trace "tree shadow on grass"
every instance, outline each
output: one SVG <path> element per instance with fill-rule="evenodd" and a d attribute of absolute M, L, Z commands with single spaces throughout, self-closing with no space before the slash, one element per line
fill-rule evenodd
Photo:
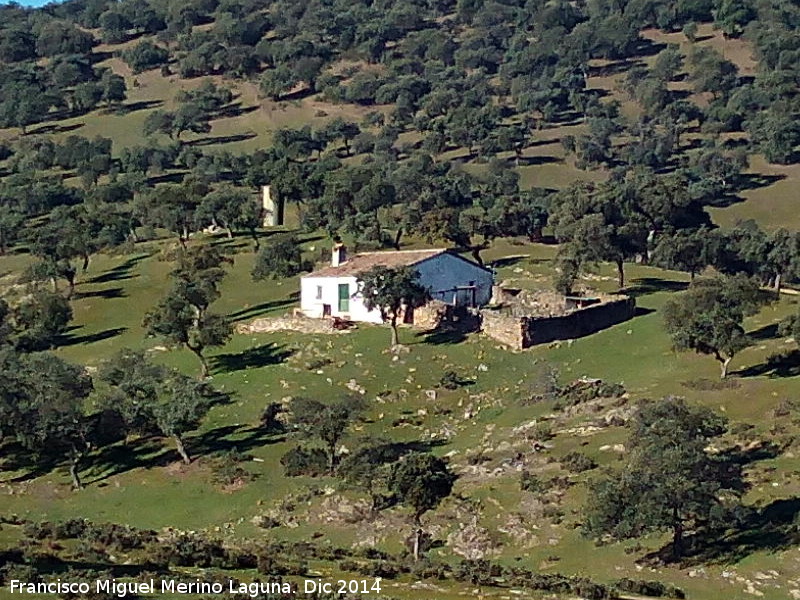
<path fill-rule="evenodd" d="M 738 177 L 738 183 L 736 186 L 737 191 L 750 190 L 767 187 L 786 178 L 786 175 L 775 175 L 759 173 L 752 174 L 740 174 Z"/>
<path fill-rule="evenodd" d="M 644 296 L 659 292 L 675 292 L 684 290 L 689 286 L 688 282 L 684 282 L 664 279 L 653 277 L 636 278 L 632 281 L 633 285 L 625 289 L 625 294 L 634 297 Z"/>
<path fill-rule="evenodd" d="M 58 465 L 52 459 L 34 460 L 31 456 L 30 452 L 25 449 L 15 441 L 7 441 L 0 445 L 0 455 L 2 458 L 0 473 L 4 471 L 9 472 L 22 472 L 22 474 L 6 479 L 0 479 L 0 483 L 8 484 L 17 483 L 21 483 L 33 480 L 50 472 Z"/>
<path fill-rule="evenodd" d="M 760 341 L 775 339 L 780 337 L 778 332 L 779 326 L 776 322 L 772 324 L 766 325 L 747 334 L 750 339 Z"/>
<path fill-rule="evenodd" d="M 519 166 L 537 166 L 547 164 L 560 163 L 564 163 L 563 159 L 553 156 L 548 155 L 546 156 L 526 156 L 520 157 L 519 162 Z"/>
<path fill-rule="evenodd" d="M 188 448 L 196 456 L 207 456 L 214 453 L 221 452 L 236 451 L 245 453 L 257 448 L 278 443 L 285 441 L 286 437 L 284 433 L 257 426 L 253 427 L 225 426 L 201 433 L 188 440 Z"/>
<path fill-rule="evenodd" d="M 119 327 L 117 328 L 112 328 L 90 334 L 78 335 L 69 334 L 60 338 L 57 343 L 57 347 L 66 347 L 81 344 L 89 344 L 113 338 L 125 332 L 129 328 L 123 327 Z"/>
<path fill-rule="evenodd" d="M 280 364 L 289 358 L 294 352 L 283 346 L 273 343 L 270 343 L 248 349 L 239 353 L 230 353 L 218 355 L 212 357 L 213 372 L 218 373 L 227 373 L 252 368 L 258 368 L 270 365 Z"/>
<path fill-rule="evenodd" d="M 199 147 L 220 144 L 224 144 L 248 140 L 256 137 L 256 133 L 247 133 L 243 134 L 239 134 L 224 136 L 210 136 L 186 142 L 185 146 Z"/>
<path fill-rule="evenodd" d="M 278 308 L 289 306 L 295 303 L 297 294 L 293 294 L 291 298 L 264 302 L 257 305 L 241 309 L 228 315 L 232 321 L 237 322 L 246 320 L 257 317 L 263 314 Z"/>
<path fill-rule="evenodd" d="M 435 345 L 452 345 L 461 343 L 467 339 L 467 331 L 457 328 L 441 328 L 419 333 L 416 335 L 423 337 L 422 342 L 426 344 Z"/>
<path fill-rule="evenodd" d="M 257 106 L 243 106 L 241 102 L 239 101 L 230 104 L 220 109 L 217 113 L 214 118 L 228 118 L 237 117 L 257 111 L 259 107 Z"/>
<path fill-rule="evenodd" d="M 151 255 L 147 254 L 142 254 L 130 258 L 113 268 L 100 275 L 94 277 L 88 280 L 88 283 L 97 284 L 125 280 L 137 277 L 137 275 L 132 275 L 131 272 L 138 263 Z"/>
<path fill-rule="evenodd" d="M 178 453 L 174 448 L 168 447 L 163 438 L 149 436 L 130 441 L 122 442 L 104 447 L 91 457 L 90 466 L 85 472 L 98 474 L 93 478 L 83 475 L 86 485 L 98 484 L 112 477 L 140 468 L 149 468 L 168 465 Z"/>
<path fill-rule="evenodd" d="M 58 124 L 49 124 L 38 127 L 34 130 L 29 130 L 28 135 L 36 135 L 60 133 L 64 133 L 76 130 L 84 126 L 84 123 L 76 123 L 68 125 Z"/>
<path fill-rule="evenodd" d="M 776 500 L 761 508 L 747 509 L 734 520 L 733 525 L 723 532 L 699 532 L 687 537 L 686 545 L 690 550 L 683 562 L 685 565 L 734 564 L 757 552 L 778 552 L 787 550 L 800 544 L 800 529 L 797 525 L 797 521 L 800 517 L 800 497 Z"/>
<path fill-rule="evenodd" d="M 525 260 L 528 260 L 534 262 L 539 259 L 532 259 L 528 254 L 518 254 L 514 256 L 505 256 L 492 261 L 488 265 L 494 269 L 501 269 L 504 267 L 511 267 Z"/>
<path fill-rule="evenodd" d="M 118 107 L 115 112 L 120 115 L 125 115 L 142 110 L 153 109 L 163 105 L 163 100 L 143 100 L 145 101 L 140 101 L 124 104 Z"/>
<path fill-rule="evenodd" d="M 742 377 L 768 376 L 774 378 L 794 377 L 800 375 L 800 350 L 793 350 L 770 356 L 764 363 L 745 368 L 735 373 Z"/>
<path fill-rule="evenodd" d="M 91 298 L 114 299 L 123 298 L 127 296 L 122 287 L 114 287 L 100 290 L 88 291 L 78 291 L 73 295 L 76 300 L 80 299 Z"/>
<path fill-rule="evenodd" d="M 48 557 L 48 561 L 45 568 L 37 564 L 37 572 L 44 574 L 49 573 L 55 575 L 60 574 L 64 574 L 69 571 L 85 571 L 98 572 L 109 571 L 114 578 L 135 578 L 148 574 L 152 575 L 155 567 L 151 564 L 143 564 L 139 565 L 129 564 L 121 564 L 101 562 L 95 562 L 72 560 L 66 560 L 59 558 L 54 561 L 52 557 Z M 170 573 L 168 570 L 157 569 L 156 572 L 166 575 Z"/>

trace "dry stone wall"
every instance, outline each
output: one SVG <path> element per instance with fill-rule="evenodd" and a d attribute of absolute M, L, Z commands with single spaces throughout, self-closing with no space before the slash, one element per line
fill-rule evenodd
<path fill-rule="evenodd" d="M 489 336 L 506 345 L 516 349 L 523 349 L 539 344 L 560 340 L 572 339 L 588 335 L 630 319 L 635 315 L 635 299 L 623 296 L 557 316 L 546 317 L 526 316 L 512 316 L 501 311 L 489 310 L 482 311 L 482 330 Z"/>

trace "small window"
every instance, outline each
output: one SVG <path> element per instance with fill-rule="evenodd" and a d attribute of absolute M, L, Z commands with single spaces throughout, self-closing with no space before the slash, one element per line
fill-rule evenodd
<path fill-rule="evenodd" d="M 321 301 L 323 292 L 323 287 L 319 285 L 316 288 L 316 299 Z"/>

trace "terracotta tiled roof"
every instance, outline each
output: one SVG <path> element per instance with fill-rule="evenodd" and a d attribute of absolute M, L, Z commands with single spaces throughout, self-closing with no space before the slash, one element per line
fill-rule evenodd
<path fill-rule="evenodd" d="M 338 266 L 327 266 L 310 273 L 305 277 L 330 277 L 353 276 L 377 266 L 394 268 L 414 265 L 430 258 L 447 252 L 447 249 L 427 249 L 425 250 L 412 250 L 367 252 L 348 257 L 346 261 Z"/>

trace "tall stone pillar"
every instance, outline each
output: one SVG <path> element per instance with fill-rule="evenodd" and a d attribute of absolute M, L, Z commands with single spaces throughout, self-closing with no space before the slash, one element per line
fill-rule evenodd
<path fill-rule="evenodd" d="M 283 220 L 282 207 L 276 194 L 269 185 L 264 185 L 262 188 L 263 227 L 271 227 L 283 225 Z"/>

